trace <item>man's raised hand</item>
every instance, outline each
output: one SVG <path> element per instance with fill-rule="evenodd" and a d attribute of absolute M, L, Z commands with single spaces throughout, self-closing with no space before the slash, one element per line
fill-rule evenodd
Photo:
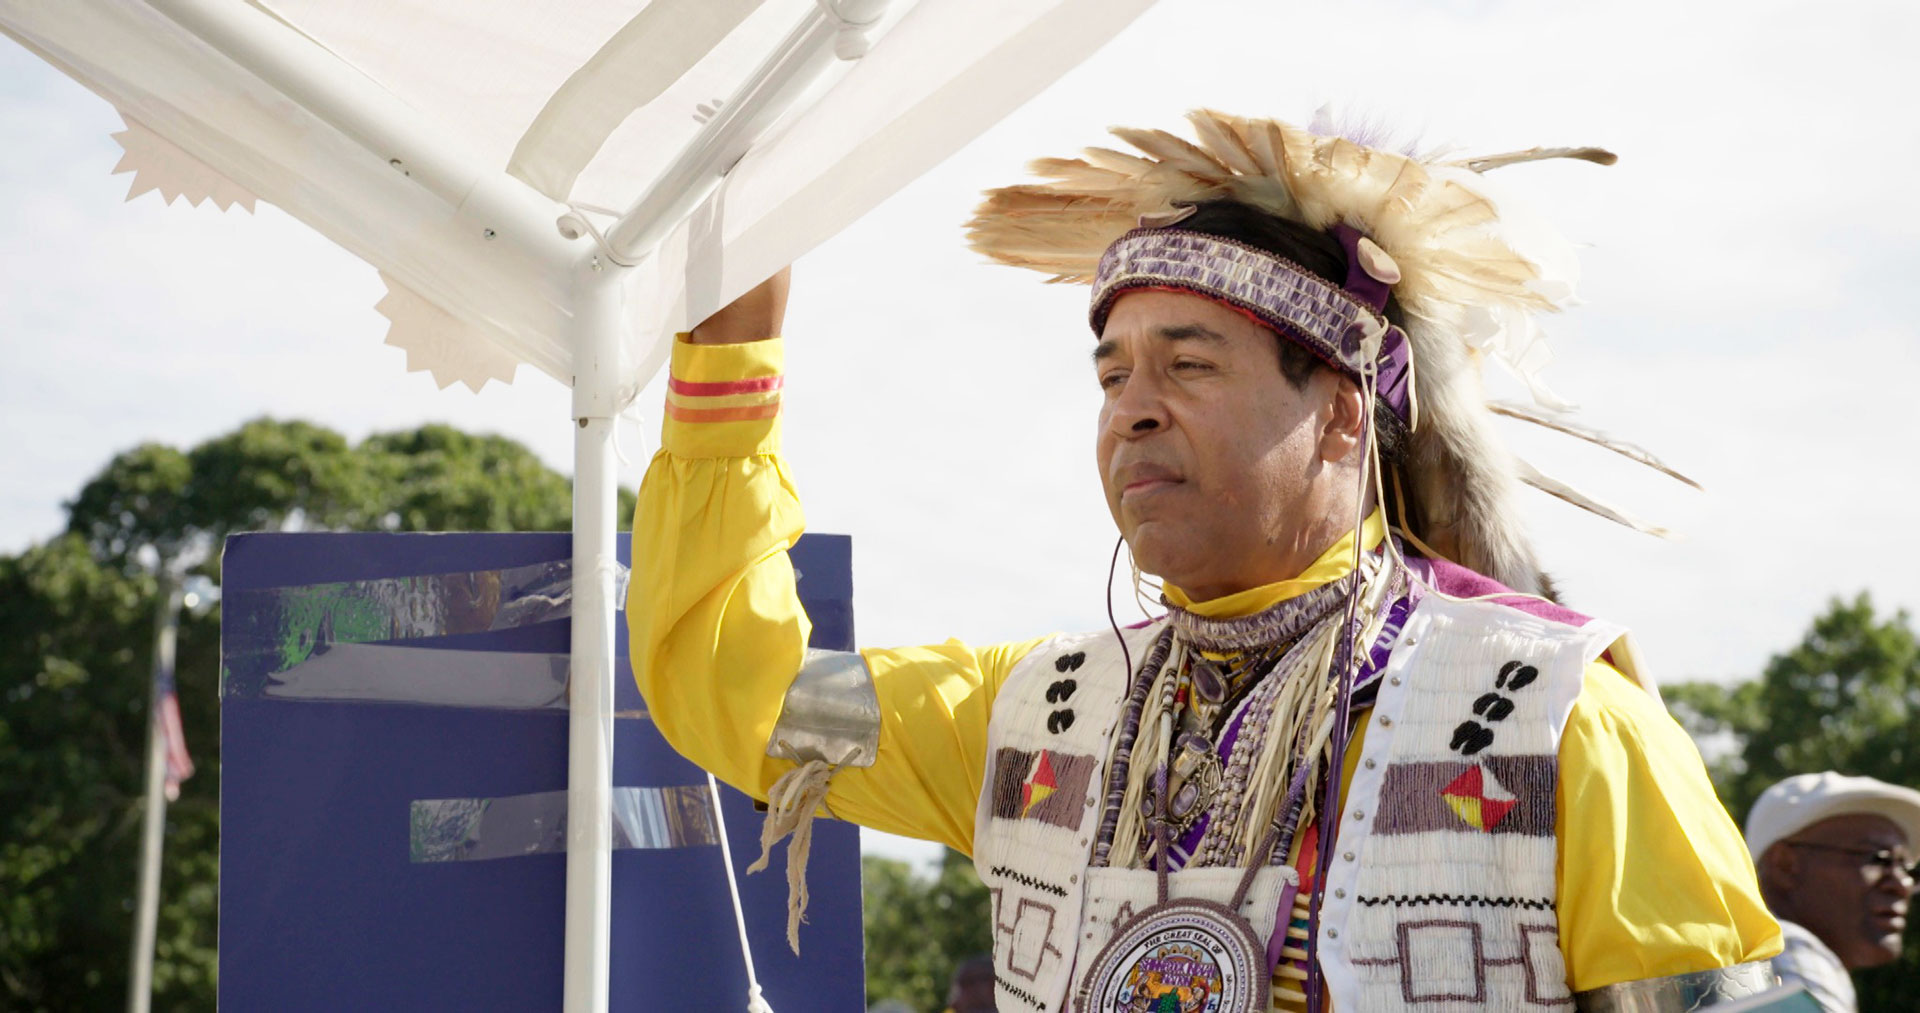
<path fill-rule="evenodd" d="M 790 282 L 791 267 L 782 269 L 764 282 L 745 293 L 695 327 L 687 338 L 693 344 L 730 344 L 757 341 L 779 336 L 784 318 Z"/>

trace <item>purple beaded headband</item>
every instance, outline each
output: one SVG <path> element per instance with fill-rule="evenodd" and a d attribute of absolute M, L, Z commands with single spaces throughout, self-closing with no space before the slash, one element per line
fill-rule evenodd
<path fill-rule="evenodd" d="M 1360 232 L 1343 225 L 1333 231 L 1345 249 L 1350 267 L 1347 287 L 1338 288 L 1285 259 L 1233 240 L 1175 228 L 1142 228 L 1126 233 L 1105 249 L 1094 276 L 1090 322 L 1096 335 L 1102 332 L 1113 303 L 1125 291 L 1146 288 L 1171 288 L 1189 291 L 1235 308 L 1306 348 L 1329 365 L 1358 381 L 1364 371 L 1363 341 L 1385 324 L 1382 314 L 1390 286 L 1363 270 L 1357 250 Z M 1377 393 L 1401 418 L 1407 418 L 1410 346 L 1400 328 L 1388 326 L 1377 355 Z"/>

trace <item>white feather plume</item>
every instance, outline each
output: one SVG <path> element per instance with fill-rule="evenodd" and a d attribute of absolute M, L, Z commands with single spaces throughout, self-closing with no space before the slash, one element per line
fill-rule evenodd
<path fill-rule="evenodd" d="M 1448 161 L 1387 151 L 1280 123 L 1200 110 L 1188 114 L 1198 142 L 1161 130 L 1114 128 L 1111 133 L 1135 152 L 1094 147 L 1078 158 L 1047 158 L 1031 163 L 1038 182 L 990 190 L 968 225 L 971 246 L 995 260 L 1041 272 L 1055 282 L 1090 282 L 1104 249 L 1146 217 L 1162 216 L 1182 206 L 1225 197 L 1319 231 L 1344 222 L 1373 239 L 1400 268 L 1393 296 L 1407 316 L 1419 410 L 1407 475 L 1423 530 L 1416 533 L 1436 550 L 1517 590 L 1540 593 L 1547 585 L 1511 505 L 1521 480 L 1638 531 L 1665 533 L 1515 460 L 1499 439 L 1480 388 L 1480 361 L 1492 358 L 1520 377 L 1543 410 L 1515 416 L 1600 444 L 1687 481 L 1644 451 L 1565 421 L 1558 413 L 1571 407 L 1547 389 L 1539 375 L 1551 355 L 1537 318 L 1573 303 L 1578 263 L 1566 241 L 1485 185 L 1481 171 L 1551 157 L 1611 164 L 1613 155 L 1599 148 L 1544 148 Z"/>
<path fill-rule="evenodd" d="M 1523 460 L 1516 459 L 1521 481 L 1566 502 L 1613 522 L 1656 537 L 1671 538 L 1673 534 L 1666 528 L 1643 521 L 1619 508 L 1591 496 L 1559 480 L 1546 475 Z"/>
<path fill-rule="evenodd" d="M 1649 451 L 1635 444 L 1614 438 L 1595 428 L 1587 426 L 1560 415 L 1541 411 L 1526 405 L 1504 401 L 1488 401 L 1487 406 L 1493 413 L 1523 421 L 1592 443 L 1664 474 L 1698 490 L 1704 489 L 1698 482 L 1670 466 Z"/>

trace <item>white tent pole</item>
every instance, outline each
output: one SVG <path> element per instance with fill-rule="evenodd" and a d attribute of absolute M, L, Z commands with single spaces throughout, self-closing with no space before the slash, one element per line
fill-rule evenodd
<path fill-rule="evenodd" d="M 889 0 L 840 0 L 836 3 L 816 3 L 767 60 L 730 96 L 707 126 L 607 232 L 607 245 L 622 261 L 631 262 L 646 254 L 705 199 L 752 144 L 792 106 L 837 59 L 854 59 L 864 54 L 865 40 L 860 30 L 878 20 Z"/>
<path fill-rule="evenodd" d="M 593 254 L 577 268 L 573 319 L 575 450 L 571 670 L 569 688 L 569 756 L 564 983 L 564 1013 L 604 1013 L 608 1009 L 611 895 L 611 790 L 613 747 L 617 478 L 614 441 L 623 375 L 621 352 L 628 323 L 620 268 Z"/>
<path fill-rule="evenodd" d="M 559 234 L 557 204 L 501 170 L 490 168 L 466 153 L 457 138 L 314 41 L 253 5 L 229 0 L 147 0 L 151 6 L 267 84 L 360 144 L 367 151 L 456 209 L 467 210 L 502 239 L 517 245 L 562 271 L 578 256 L 578 250 Z"/>

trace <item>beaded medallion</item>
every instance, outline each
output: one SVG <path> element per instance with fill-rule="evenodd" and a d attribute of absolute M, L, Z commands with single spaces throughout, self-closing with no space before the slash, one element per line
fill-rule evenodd
<path fill-rule="evenodd" d="M 1156 904 L 1125 923 L 1092 962 L 1076 996 L 1075 1013 L 1254 1013 L 1268 1008 L 1269 994 L 1265 948 L 1248 921 L 1223 904 L 1197 899 L 1178 899 Z"/>

